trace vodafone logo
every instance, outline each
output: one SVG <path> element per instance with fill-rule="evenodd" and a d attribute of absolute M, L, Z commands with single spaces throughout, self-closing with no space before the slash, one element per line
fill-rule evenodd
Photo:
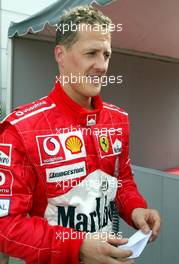
<path fill-rule="evenodd" d="M 49 138 L 45 138 L 43 144 L 44 151 L 48 154 L 48 155 L 53 156 L 57 155 L 60 150 L 60 145 L 58 141 L 55 138 L 51 137 L 47 137 Z"/>
<path fill-rule="evenodd" d="M 61 144 L 60 139 L 58 135 L 55 135 L 51 134 L 53 135 L 46 135 L 38 136 L 36 137 L 39 155 L 40 159 L 40 163 L 41 165 L 46 164 L 50 164 L 57 163 L 65 159 L 65 156 L 64 151 Z"/>
<path fill-rule="evenodd" d="M 13 176 L 10 170 L 0 169 L 0 195 L 4 195 L 2 196 L 8 195 L 12 195 L 13 178 Z"/>
<path fill-rule="evenodd" d="M 4 173 L 0 172 L 0 186 L 4 185 L 5 181 L 6 178 Z"/>
<path fill-rule="evenodd" d="M 21 116 L 25 114 L 21 111 L 17 111 L 16 114 L 16 116 Z"/>

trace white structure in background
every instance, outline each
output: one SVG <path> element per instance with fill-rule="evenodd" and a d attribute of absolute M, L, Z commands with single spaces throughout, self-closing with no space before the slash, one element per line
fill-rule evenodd
<path fill-rule="evenodd" d="M 28 1 L 18 0 L 13 1 L 11 0 L 0 0 L 0 105 L 2 105 L 3 110 L 3 114 L 4 116 L 5 104 L 6 100 L 7 82 L 7 63 L 8 65 L 7 56 L 7 52 L 8 38 L 7 34 L 9 26 L 11 22 L 11 21 L 16 22 L 22 21 L 22 20 L 27 18 L 32 15 L 42 10 L 42 9 L 55 2 L 57 0 L 37 0 L 39 1 L 33 0 Z M 0 119 L 1 121 L 1 116 Z"/>

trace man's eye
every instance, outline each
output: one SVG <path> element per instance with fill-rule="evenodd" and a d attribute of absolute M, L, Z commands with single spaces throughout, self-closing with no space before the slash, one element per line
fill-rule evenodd
<path fill-rule="evenodd" d="M 95 55 L 95 52 L 89 52 L 86 54 L 91 55 Z"/>

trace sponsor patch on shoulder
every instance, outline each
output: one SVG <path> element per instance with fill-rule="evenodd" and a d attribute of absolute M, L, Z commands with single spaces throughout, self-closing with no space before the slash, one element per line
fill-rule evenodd
<path fill-rule="evenodd" d="M 47 102 L 45 101 L 41 101 L 33 103 L 31 105 L 24 107 L 22 107 L 15 112 L 15 115 L 18 117 L 23 116 L 23 115 L 34 111 L 44 106 L 45 105 L 47 105 Z"/>
<path fill-rule="evenodd" d="M 12 190 L 13 180 L 13 176 L 11 172 L 11 171 L 3 169 L 0 169 L 0 194 L 1 196 L 12 195 Z"/>
<path fill-rule="evenodd" d="M 5 199 L 1 198 L 0 201 L 0 217 L 7 216 L 9 214 L 10 204 L 10 199 Z"/>
<path fill-rule="evenodd" d="M 52 168 L 46 169 L 46 174 L 47 182 L 51 183 L 54 182 L 59 182 L 65 180 L 77 178 L 82 177 L 86 175 L 86 168 L 85 161 L 77 163 L 69 165 L 68 165 Z"/>
<path fill-rule="evenodd" d="M 11 166 L 11 156 L 12 148 L 12 144 L 4 144 L 0 143 L 0 165 L 9 166 Z"/>

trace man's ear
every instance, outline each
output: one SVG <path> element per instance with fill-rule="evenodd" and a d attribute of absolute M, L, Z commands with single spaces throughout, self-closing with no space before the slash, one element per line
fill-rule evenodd
<path fill-rule="evenodd" d="M 64 64 L 64 47 L 62 45 L 58 44 L 58 46 L 57 44 L 54 50 L 54 53 L 57 64 L 61 67 L 59 68 L 63 68 Z"/>

